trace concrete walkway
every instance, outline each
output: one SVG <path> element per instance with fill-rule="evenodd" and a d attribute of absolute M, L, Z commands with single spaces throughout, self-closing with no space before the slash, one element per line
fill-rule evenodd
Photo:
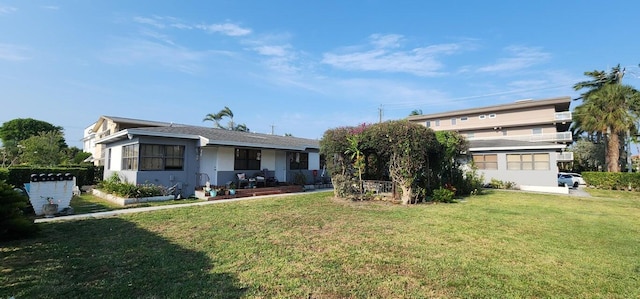
<path fill-rule="evenodd" d="M 281 194 L 277 194 L 226 199 L 218 200 L 193 202 L 187 203 L 158 206 L 135 208 L 126 208 L 117 210 L 73 215 L 63 216 L 59 216 L 51 218 L 41 218 L 35 219 L 34 223 L 41 223 L 65 221 L 72 221 L 86 219 L 111 217 L 119 215 L 154 211 L 194 206 L 198 206 L 223 203 L 238 201 L 252 200 L 275 197 L 284 197 L 303 194 L 301 193 L 283 193 Z M 317 189 L 315 190 L 310 190 L 303 193 L 329 192 L 333 192 L 333 189 Z M 186 202 L 190 202 L 187 198 L 182 200 Z"/>
<path fill-rule="evenodd" d="M 569 195 L 577 196 L 582 197 L 591 197 L 591 195 L 583 189 L 586 187 L 582 186 L 580 186 L 576 188 L 569 188 Z"/>

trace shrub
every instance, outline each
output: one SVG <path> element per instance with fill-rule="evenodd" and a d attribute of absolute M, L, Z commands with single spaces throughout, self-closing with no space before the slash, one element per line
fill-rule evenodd
<path fill-rule="evenodd" d="M 38 228 L 34 222 L 22 211 L 28 206 L 29 202 L 28 198 L 15 191 L 12 185 L 8 184 L 4 180 L 0 180 L 0 240 L 8 240 L 28 237 L 34 235 L 38 230 Z"/>
<path fill-rule="evenodd" d="M 434 202 L 451 203 L 455 202 L 454 199 L 455 191 L 451 190 L 456 188 L 451 187 L 451 188 L 445 188 L 441 187 L 433 191 L 433 196 L 432 198 Z"/>
<path fill-rule="evenodd" d="M 122 180 L 117 173 L 113 173 L 110 177 L 103 181 L 98 184 L 97 188 L 107 193 L 116 195 L 121 197 L 128 198 L 137 198 L 158 196 L 163 195 L 164 187 L 151 184 L 144 184 L 136 185 Z"/>
<path fill-rule="evenodd" d="M 349 197 L 355 194 L 355 190 L 353 186 L 355 182 L 345 175 L 340 174 L 336 174 L 331 177 L 334 188 L 334 193 L 336 197 L 340 197 L 345 198 Z"/>
<path fill-rule="evenodd" d="M 606 172 L 583 172 L 582 175 L 587 184 L 594 187 L 604 189 L 631 190 L 640 191 L 640 173 Z"/>
<path fill-rule="evenodd" d="M 514 189 L 516 185 L 514 182 L 497 180 L 498 179 L 492 178 L 490 184 L 492 188 L 499 189 Z"/>

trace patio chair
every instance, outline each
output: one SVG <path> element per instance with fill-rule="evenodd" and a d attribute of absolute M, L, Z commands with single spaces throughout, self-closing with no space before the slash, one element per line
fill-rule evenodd
<path fill-rule="evenodd" d="M 249 179 L 247 178 L 245 173 L 238 173 L 236 174 L 237 178 L 237 188 L 242 188 L 244 184 L 245 185 L 248 186 L 249 184 Z"/>

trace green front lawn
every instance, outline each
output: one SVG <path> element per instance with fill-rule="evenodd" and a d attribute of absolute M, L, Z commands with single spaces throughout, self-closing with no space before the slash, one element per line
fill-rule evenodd
<path fill-rule="evenodd" d="M 365 297 L 410 298 L 438 297 L 449 298 L 523 298 L 582 298 L 587 297 L 640 298 L 640 199 L 627 197 L 616 199 L 603 195 L 591 198 L 494 191 L 489 194 L 468 198 L 464 203 L 406 206 L 373 202 L 348 202 L 332 199 L 328 192 L 233 202 L 120 216 L 111 218 L 42 224 L 42 236 L 33 239 L 0 244 L 0 298 L 91 298 L 233 298 L 242 297 L 327 298 Z"/>

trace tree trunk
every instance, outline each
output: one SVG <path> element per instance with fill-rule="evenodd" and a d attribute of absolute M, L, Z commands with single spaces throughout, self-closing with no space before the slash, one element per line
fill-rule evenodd
<path fill-rule="evenodd" d="M 607 172 L 620 172 L 619 163 L 619 153 L 620 149 L 619 142 L 620 142 L 618 133 L 612 132 L 609 136 L 607 147 Z"/>
<path fill-rule="evenodd" d="M 401 183 L 402 194 L 401 199 L 403 205 L 406 205 L 412 202 L 412 195 L 413 191 L 411 187 L 407 187 L 405 184 Z"/>

